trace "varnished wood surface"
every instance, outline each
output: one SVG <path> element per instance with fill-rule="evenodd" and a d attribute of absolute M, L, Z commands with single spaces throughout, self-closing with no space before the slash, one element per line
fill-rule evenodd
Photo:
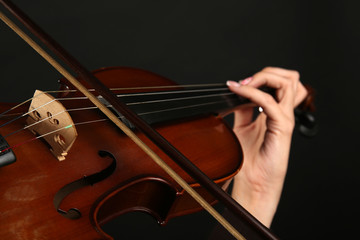
<path fill-rule="evenodd" d="M 18 162 L 0 169 L 0 187 L 1 191 L 0 202 L 0 239 L 90 239 L 107 238 L 96 231 L 96 225 L 110 220 L 114 217 L 127 211 L 137 210 L 146 211 L 154 215 L 161 210 L 155 207 L 157 201 L 156 195 L 143 190 L 145 185 L 152 185 L 155 190 L 165 189 L 163 196 L 171 196 L 175 190 L 176 195 L 173 201 L 168 203 L 168 211 L 166 216 L 162 216 L 157 220 L 165 222 L 172 217 L 189 213 L 200 209 L 198 205 L 184 193 L 181 188 L 160 169 L 133 143 L 112 124 L 108 121 L 76 126 L 79 135 L 65 161 L 60 162 L 56 160 L 46 145 L 40 139 L 13 149 Z M 206 174 L 220 184 L 223 184 L 233 176 L 239 168 L 242 156 L 241 149 L 232 132 L 220 118 L 214 117 L 207 117 L 156 126 L 157 131 L 176 147 Z M 105 150 L 113 154 L 117 161 L 117 167 L 115 171 L 110 177 L 99 183 L 76 191 L 68 196 L 61 205 L 62 209 L 78 208 L 83 216 L 77 220 L 69 220 L 57 213 L 53 203 L 54 194 L 63 186 L 80 178 L 100 171 L 108 165 L 111 160 L 98 157 L 98 150 Z M 109 87 L 124 87 L 174 84 L 160 76 L 140 70 L 125 68 L 118 69 L 114 68 L 107 71 L 97 71 L 95 75 Z M 145 138 L 142 134 L 137 134 L 146 143 L 191 185 L 195 187 L 200 187 L 189 176 Z M 103 118 L 102 114 L 97 110 L 70 112 L 75 123 Z M 8 144 L 13 145 L 33 137 L 32 133 L 26 130 L 7 138 Z M 133 190 L 128 186 L 137 181 L 145 183 L 145 179 L 151 180 L 155 179 L 155 184 L 140 184 L 133 196 L 138 199 L 124 199 L 124 192 Z M 4 135 L 23 127 L 25 119 L 21 119 L 1 129 L 0 134 Z M 83 101 L 67 101 L 63 104 L 68 108 L 73 108 L 86 105 Z M 7 108 L 9 104 L 1 104 L 1 112 Z M 111 213 L 110 203 L 118 203 Z M 4 123 L 7 119 L 0 119 L 0 124 Z M 213 201 L 212 197 L 207 196 L 207 200 Z M 202 195 L 208 195 L 198 188 Z M 146 195 L 141 194 L 142 190 Z"/>

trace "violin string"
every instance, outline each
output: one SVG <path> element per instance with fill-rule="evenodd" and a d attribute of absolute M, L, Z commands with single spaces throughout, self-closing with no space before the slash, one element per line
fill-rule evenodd
<path fill-rule="evenodd" d="M 4 117 L 9 118 L 9 117 L 18 116 L 24 114 L 24 112 L 17 112 L 15 113 L 11 113 L 5 114 L 2 116 L 0 118 Z"/>
<path fill-rule="evenodd" d="M 225 86 L 224 84 L 220 83 L 215 83 L 213 84 L 196 84 L 180 85 L 158 86 L 138 87 L 116 88 L 110 88 L 111 91 L 136 90 L 156 89 L 167 88 L 188 88 L 209 87 L 221 87 Z M 39 96 L 46 93 L 65 93 L 76 92 L 79 90 L 72 90 L 68 89 L 70 90 L 53 90 L 43 91 L 42 93 L 35 96 L 26 100 L 19 104 L 1 113 L 0 114 L 0 118 L 4 116 L 9 112 L 21 106 Z M 201 89 L 199 90 L 183 90 L 182 93 L 188 92 L 201 91 L 215 91 L 211 89 L 205 90 L 207 89 Z M 163 94 L 166 92 L 162 91 L 163 92 L 157 91 L 159 92 L 155 92 L 143 93 L 143 95 L 148 94 L 146 95 L 155 94 Z M 96 90 L 94 89 L 88 89 L 88 91 L 92 92 Z M 223 88 L 220 90 L 224 90 L 227 88 Z M 74 98 L 69 98 L 69 100 L 73 99 Z M 166 93 L 170 93 L 172 92 L 168 92 Z"/>
<path fill-rule="evenodd" d="M 113 88 L 109 88 L 109 90 L 114 91 L 136 90 L 144 90 L 153 89 L 172 88 L 195 88 L 214 87 L 222 87 L 227 86 L 223 83 L 214 83 L 210 84 L 191 84 L 173 85 L 169 85 L 151 86 L 131 87 L 125 87 Z M 45 91 L 48 92 L 54 93 L 65 92 L 78 92 L 78 90 L 74 89 L 69 89 L 67 90 L 57 90 Z M 88 91 L 95 91 L 95 89 L 88 89 Z"/>
<path fill-rule="evenodd" d="M 171 91 L 151 92 L 141 93 L 119 94 L 115 96 L 120 97 L 139 96 L 150 95 L 161 95 L 168 94 L 189 93 L 198 92 L 215 91 L 219 91 L 228 90 L 228 88 L 217 88 L 215 89 L 207 89 L 187 90 Z M 15 109 L 36 98 L 46 93 L 65 92 L 73 92 L 78 90 L 61 90 L 59 91 L 45 91 L 31 98 L 30 98 L 23 102 L 11 108 L 0 114 L 0 118 L 9 115 L 5 115 L 9 112 Z M 83 100 L 88 98 L 86 97 L 72 97 L 68 98 L 55 98 L 55 100 L 63 101 L 64 100 Z M 223 86 L 223 84 L 202 84 L 208 86 L 210 85 L 215 86 L 213 85 L 219 86 L 219 85 Z M 199 85 L 181 85 L 184 86 L 201 86 Z M 198 97 L 193 98 L 207 97 L 207 95 L 203 95 Z M 112 88 L 112 90 L 121 89 L 125 89 L 123 88 Z M 13 120 L 14 121 L 22 117 L 23 117 L 23 115 L 22 115 L 17 118 Z M 0 128 L 8 124 L 8 123 L 1 125 Z M 26 115 L 30 112 L 26 113 L 24 113 L 24 117 Z M 159 102 L 163 101 L 167 101 L 165 100 L 159 100 Z M 177 99 L 178 100 L 186 100 L 184 99 Z M 141 104 L 139 103 L 131 103 L 134 104 Z M 169 87 L 167 86 L 160 86 L 163 87 Z M 172 99 L 171 101 L 176 100 L 176 99 Z M 142 90 L 145 87 L 141 87 Z M 92 90 L 94 89 L 90 89 L 90 91 Z M 8 122 L 10 123 L 13 121 Z M 136 88 L 131 88 L 134 89 Z"/>
<path fill-rule="evenodd" d="M 214 91 L 221 91 L 230 90 L 227 88 L 215 88 L 217 89 L 212 88 L 210 89 L 204 89 L 192 90 L 188 90 L 168 91 L 162 91 L 154 92 L 134 93 L 121 94 L 115 95 L 120 98 L 123 97 L 141 96 L 154 95 L 176 94 L 183 93 L 205 92 Z M 60 98 L 56 98 L 56 100 L 61 100 L 59 101 L 66 100 L 83 100 L 88 99 L 87 97 L 83 96 L 81 97 L 76 97 Z M 199 95 L 199 97 L 205 96 L 207 95 Z"/>
<path fill-rule="evenodd" d="M 99 119 L 97 120 L 93 120 L 76 123 L 68 125 L 52 131 L 46 133 L 35 137 L 24 141 L 20 143 L 13 145 L 0 151 L 0 154 L 8 150 L 13 149 L 30 142 L 34 140 L 42 138 L 46 136 L 60 131 L 63 130 L 67 129 L 76 125 L 80 125 L 94 123 L 103 121 L 107 121 L 109 119 Z M 19 131 L 26 129 L 27 128 L 22 128 L 24 129 L 20 129 Z"/>
<path fill-rule="evenodd" d="M 195 96 L 191 97 L 177 98 L 157 100 L 139 102 L 127 103 L 127 105 L 131 105 L 144 104 L 164 102 L 168 101 L 183 100 L 206 97 L 222 96 L 227 95 L 232 95 L 231 91 L 230 93 L 220 94 L 215 94 Z M 5 126 L 21 118 L 38 109 L 47 105 L 55 100 L 68 100 L 69 98 L 57 98 L 59 99 L 54 99 L 49 102 L 38 107 L 29 112 L 15 118 L 11 120 L 0 126 L 1 127 Z M 146 113 L 141 113 L 138 115 L 143 115 L 153 113 L 158 113 L 166 111 L 174 110 L 178 110 L 198 106 L 208 105 L 209 104 L 213 104 L 214 102 L 209 103 L 193 105 L 184 107 L 180 107 L 154 111 Z M 38 124 L 50 118 L 60 114 L 64 112 L 64 111 L 61 112 L 43 119 L 32 124 L 28 125 L 21 129 L 19 129 L 5 136 L 5 138 L 10 136 L 16 133 Z M 161 94 L 178 93 L 182 93 L 185 91 L 175 91 L 173 92 L 160 92 L 138 93 L 134 95 L 152 94 L 151 95 Z M 67 111 L 84 110 L 94 109 L 98 107 L 89 107 L 74 109 L 70 109 Z M 120 97 L 127 96 L 134 96 L 131 94 L 125 94 L 121 95 L 116 95 Z M 221 90 L 225 90 L 228 88 L 219 88 L 215 89 L 210 89 L 218 91 Z M 202 89 L 198 90 L 194 90 L 197 92 L 200 91 L 207 91 L 207 89 Z M 35 96 L 32 99 L 45 93 L 46 92 L 42 92 L 42 93 Z M 112 107 L 110 104 L 106 107 Z M 85 97 L 81 97 L 82 100 Z"/>
<path fill-rule="evenodd" d="M 230 92 L 231 93 L 214 94 L 202 95 L 198 96 L 184 97 L 173 98 L 157 100 L 142 101 L 138 102 L 127 103 L 126 105 L 130 105 L 128 106 L 134 105 L 154 103 L 166 102 L 173 101 L 188 100 L 200 98 L 204 98 L 215 97 L 221 96 L 234 95 L 234 93 Z"/>
<path fill-rule="evenodd" d="M 11 111 L 21 106 L 30 101 L 31 101 L 36 98 L 45 93 L 46 92 L 41 92 L 43 93 L 37 94 L 38 95 L 32 97 L 28 99 L 13 107 L 12 107 L 9 109 L 0 114 L 0 118 L 4 116 Z"/>
<path fill-rule="evenodd" d="M 214 97 L 230 95 L 235 95 L 234 93 L 230 92 L 229 93 L 211 94 L 194 96 L 188 97 L 172 98 L 156 100 L 143 101 L 139 102 L 126 103 L 126 105 L 130 106 L 132 105 L 147 104 L 165 102 L 174 101 L 187 100 L 199 98 L 203 98 Z M 72 98 L 56 98 L 49 101 L 49 102 L 42 105 L 27 112 L 1 125 L 0 124 L 0 128 L 1 128 L 37 110 L 40 108 L 44 107 L 52 102 L 56 101 L 73 100 L 80 100 L 87 99 L 87 97 L 74 97 Z M 132 94 L 126 94 L 122 95 L 116 95 L 121 97 L 128 96 L 132 96 Z M 156 94 L 171 94 L 171 92 L 159 92 Z M 33 99 L 40 95 L 41 95 L 46 92 L 37 95 L 30 99 Z M 176 91 L 173 93 L 183 93 L 183 91 Z M 137 93 L 140 94 L 151 94 L 149 93 Z M 205 91 L 202 89 L 198 91 Z M 226 90 L 226 88 L 225 88 L 221 90 Z M 29 100 L 25 101 L 28 102 Z M 18 106 L 21 105 L 20 103 Z M 110 107 L 112 106 L 107 106 Z"/>
<path fill-rule="evenodd" d="M 8 137 L 21 131 L 34 126 L 41 123 L 42 122 L 53 117 L 60 115 L 62 113 L 66 112 L 66 110 L 64 110 L 62 111 L 57 113 L 51 116 L 49 116 L 45 118 L 35 122 L 29 125 L 26 125 L 25 127 L 12 132 L 4 136 L 2 136 L 6 139 Z"/>
<path fill-rule="evenodd" d="M 10 133 L 2 137 L 6 139 L 8 137 L 17 133 L 21 131 L 37 125 L 44 121 L 59 115 L 66 112 L 77 111 L 88 110 L 92 109 L 96 109 L 97 107 L 96 106 L 92 107 L 88 107 L 72 109 L 64 110 L 52 115 L 35 122 L 33 124 L 27 125 L 24 127 Z M 101 119 L 99 120 L 94 120 L 89 122 L 96 122 L 101 120 L 102 121 L 107 119 Z M 82 124 L 85 122 L 81 122 L 74 125 Z M 123 118 L 121 115 L 120 118 Z M 108 105 L 107 107 L 109 107 Z"/>
<path fill-rule="evenodd" d="M 123 97 L 136 96 L 157 95 L 173 94 L 184 93 L 189 93 L 200 92 L 219 91 L 230 90 L 226 87 L 222 88 L 213 88 L 205 89 L 207 88 L 200 89 L 188 90 L 184 90 L 166 91 L 148 92 L 139 93 L 135 93 L 119 94 L 115 96 L 119 97 Z"/>
<path fill-rule="evenodd" d="M 144 115 L 158 113 L 169 111 L 171 111 L 185 109 L 196 107 L 204 106 L 208 105 L 217 104 L 222 102 L 226 102 L 226 100 L 221 100 L 222 101 L 205 102 L 207 103 L 195 104 L 186 106 L 178 107 L 168 108 L 160 110 L 151 111 L 143 113 L 142 113 L 137 114 L 141 116 Z"/>
<path fill-rule="evenodd" d="M 39 97 L 44 94 L 54 93 L 69 92 L 75 92 L 79 90 L 47 90 L 49 91 L 44 91 L 38 94 L 37 95 L 30 98 L 5 111 L 1 113 L 0 114 L 0 118 L 5 117 L 3 116 L 8 116 L 10 115 L 6 113 L 8 113 L 13 110 L 14 110 L 28 102 L 33 100 L 34 99 Z M 89 89 L 89 91 L 96 91 L 93 89 Z"/>
<path fill-rule="evenodd" d="M 64 127 L 63 127 L 49 132 L 45 134 L 41 135 L 35 137 L 22 142 L 11 146 L 2 150 L 1 150 L 0 154 L 8 150 L 13 149 L 20 146 L 30 142 L 37 139 L 41 138 L 54 133 L 71 127 L 74 125 L 69 125 Z"/>
<path fill-rule="evenodd" d="M 0 129 L 1 128 L 21 118 L 26 116 L 35 111 L 51 103 L 52 102 L 56 101 L 56 99 L 52 99 L 52 100 L 42 105 L 27 112 L 19 116 L 14 118 L 15 119 L 9 120 L 10 121 L 3 123 L 5 124 L 0 125 Z"/>
<path fill-rule="evenodd" d="M 13 135 L 21 131 L 37 125 L 44 121 L 61 114 L 66 112 L 87 110 L 96 109 L 98 107 L 94 106 L 92 107 L 88 107 L 71 109 L 65 110 L 57 113 L 51 116 L 49 116 L 41 120 L 17 130 L 10 133 L 2 137 L 6 138 L 5 139 L 12 135 Z M 190 108 L 197 107 L 198 107 L 226 102 L 226 100 L 221 100 L 223 101 L 216 101 L 203 103 L 199 104 L 195 104 L 187 106 L 178 107 L 162 109 L 163 110 L 147 111 L 149 112 L 138 113 L 139 116 L 142 116 L 150 114 L 154 114 L 168 111 L 172 111 Z M 73 125 L 80 125 L 90 123 L 92 123 L 110 120 L 105 118 L 103 119 L 93 120 L 84 122 L 80 122 Z M 120 119 L 124 120 L 124 116 L 119 116 Z M 111 105 L 106 106 L 110 108 Z"/>

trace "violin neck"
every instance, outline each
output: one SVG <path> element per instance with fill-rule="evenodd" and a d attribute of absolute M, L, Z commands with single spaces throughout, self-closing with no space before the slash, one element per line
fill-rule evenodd
<path fill-rule="evenodd" d="M 207 87 L 185 88 L 155 92 L 148 92 L 129 94 L 119 94 L 118 96 L 120 100 L 127 104 L 129 108 L 135 112 L 144 120 L 149 124 L 162 123 L 168 121 L 183 119 L 200 116 L 216 115 L 227 112 L 236 107 L 242 104 L 249 103 L 249 100 L 232 93 L 225 84 L 219 84 L 219 85 Z M 130 127 L 133 127 L 127 121 L 123 121 Z"/>

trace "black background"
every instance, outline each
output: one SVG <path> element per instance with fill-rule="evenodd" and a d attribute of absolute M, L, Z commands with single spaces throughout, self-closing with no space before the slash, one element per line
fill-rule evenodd
<path fill-rule="evenodd" d="M 223 82 L 229 79 L 239 80 L 266 66 L 277 66 L 299 70 L 302 82 L 310 84 L 317 90 L 317 116 L 320 126 L 320 132 L 315 138 L 307 139 L 295 132 L 288 173 L 281 201 L 272 226 L 273 231 L 283 239 L 320 239 L 349 238 L 357 235 L 359 208 L 359 161 L 358 152 L 359 134 L 358 91 L 359 47 L 360 33 L 358 12 L 360 5 L 359 1 L 307 1 L 216 0 L 176 1 L 163 0 L 155 1 L 138 0 L 126 1 L 47 1 L 43 0 L 25 1 L 17 0 L 17 4 L 88 68 L 93 70 L 105 66 L 129 66 L 149 70 L 169 78 L 179 83 L 198 83 Z M 55 89 L 61 76 L 1 22 L 0 27 L 0 56 L 1 102 L 21 101 L 30 97 L 37 88 L 44 90 Z M 143 214 L 130 214 L 107 226 L 107 230 L 118 239 L 206 239 L 214 223 L 205 212 L 172 220 L 166 227 L 160 229 L 150 217 Z"/>

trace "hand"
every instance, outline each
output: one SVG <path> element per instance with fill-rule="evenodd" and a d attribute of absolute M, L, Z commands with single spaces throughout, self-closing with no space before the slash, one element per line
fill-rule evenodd
<path fill-rule="evenodd" d="M 295 122 L 294 117 L 294 108 L 307 96 L 307 91 L 300 82 L 298 72 L 279 68 L 267 67 L 250 78 L 244 80 L 239 83 L 228 80 L 229 89 L 235 93 L 248 99 L 257 105 L 262 107 L 263 111 L 254 122 L 252 121 L 253 107 L 249 106 L 243 106 L 234 111 L 235 116 L 234 127 L 233 129 L 241 144 L 244 154 L 244 163 L 239 173 L 235 176 L 232 196 L 236 200 L 246 209 L 267 227 L 270 227 L 274 215 L 279 201 L 287 169 L 292 134 Z M 270 95 L 256 88 L 265 85 L 276 89 L 276 100 Z"/>

